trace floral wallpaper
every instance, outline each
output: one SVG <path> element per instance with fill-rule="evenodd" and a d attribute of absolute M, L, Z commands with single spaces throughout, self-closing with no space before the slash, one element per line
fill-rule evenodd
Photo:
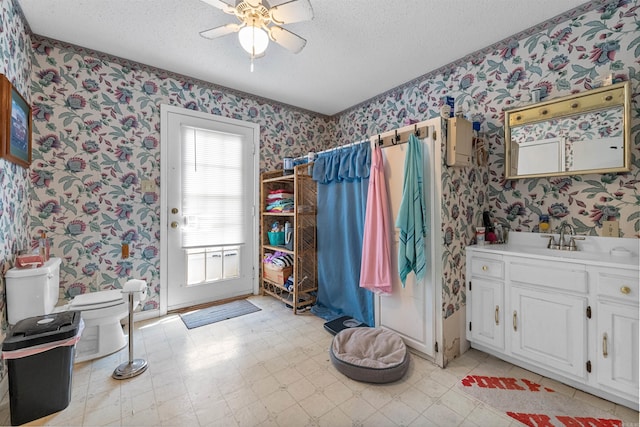
<path fill-rule="evenodd" d="M 480 225 L 482 209 L 489 209 L 496 220 L 511 230 L 537 231 L 538 216 L 543 213 L 550 214 L 553 228 L 564 220 L 569 221 L 580 234 L 599 234 L 603 220 L 619 220 L 621 237 L 640 238 L 640 137 L 638 88 L 640 84 L 637 59 L 640 55 L 638 2 L 618 0 L 592 2 L 569 13 L 567 18 L 546 23 L 425 75 L 342 113 L 338 118 L 337 141 L 344 143 L 362 139 L 370 135 L 399 127 L 409 120 L 419 121 L 438 116 L 447 95 L 455 98 L 455 109 L 473 121 L 481 121 L 481 136 L 489 145 L 489 167 L 443 168 L 442 182 L 443 286 L 443 317 L 447 318 L 465 305 L 465 247 L 473 241 L 474 227 Z M 504 143 L 503 110 L 529 104 L 531 89 L 540 88 L 544 100 L 587 90 L 598 85 L 610 73 L 614 82 L 630 80 L 632 87 L 632 169 L 629 173 L 514 180 L 504 180 Z"/>
<path fill-rule="evenodd" d="M 333 132 L 333 123 L 324 117 L 239 94 L 224 92 L 210 84 L 167 73 L 138 64 L 34 36 L 31 95 L 33 106 L 33 164 L 29 171 L 32 228 L 35 233 L 44 230 L 52 241 L 53 254 L 63 259 L 61 278 L 62 297 L 67 299 L 84 292 L 120 287 L 129 277 L 144 278 L 150 286 L 150 294 L 143 308 L 147 310 L 159 308 L 159 241 L 159 192 L 141 193 L 141 180 L 153 180 L 160 185 L 160 104 L 167 104 L 258 123 L 261 127 L 260 167 L 262 171 L 280 168 L 283 156 L 299 156 L 324 149 L 326 135 Z M 121 246 L 124 242 L 130 246 L 130 258 L 121 259 Z"/>
<path fill-rule="evenodd" d="M 638 5 L 630 0 L 596 0 L 553 20 L 440 68 L 329 119 L 321 116 L 132 62 L 35 36 L 30 36 L 11 0 L 1 0 L 0 39 L 1 69 L 31 101 L 33 109 L 33 164 L 28 171 L 0 159 L 0 248 L 4 261 L 11 261 L 15 251 L 33 246 L 38 233 L 45 230 L 52 241 L 53 254 L 62 258 L 61 296 L 67 298 L 82 292 L 119 286 L 129 276 L 145 278 L 152 287 L 144 309 L 153 309 L 159 306 L 159 193 L 141 193 L 140 181 L 153 180 L 159 184 L 159 105 L 163 103 L 260 123 L 261 129 L 260 170 L 279 169 L 282 156 L 294 157 L 336 145 L 366 139 L 369 135 L 402 126 L 407 119 L 420 120 L 438 116 L 446 95 L 455 97 L 455 109 L 481 125 L 481 136 L 489 148 L 489 163 L 484 167 L 450 168 L 443 165 L 442 186 L 443 318 L 449 318 L 465 305 L 464 249 L 472 240 L 474 226 L 479 225 L 482 211 L 489 208 L 496 220 L 514 231 L 535 231 L 540 213 L 549 213 L 554 227 L 565 219 L 574 225 L 579 233 L 598 234 L 604 220 L 619 219 L 621 238 L 640 238 L 640 148 L 638 59 L 640 52 Z M 631 173 L 514 180 L 504 180 L 503 110 L 529 104 L 531 89 L 540 89 L 543 100 L 587 90 L 601 83 L 610 73 L 615 81 L 632 81 L 632 169 Z M 130 243 L 131 258 L 120 260 L 121 243 Z"/>
<path fill-rule="evenodd" d="M 29 214 L 28 179 L 27 170 L 4 159 L 0 159 L 0 260 L 3 270 L 12 266 L 15 254 L 19 251 L 28 248 L 31 231 L 29 227 Z M 30 83 L 31 62 L 29 52 L 30 40 L 25 28 L 25 24 L 14 8 L 12 1 L 2 0 L 0 4 L 0 74 L 5 75 L 26 99 L 30 99 L 29 87 Z M 1 338 L 3 339 L 7 327 L 6 304 L 4 275 L 0 273 L 0 315 L 2 330 Z M 5 373 L 4 361 L 0 366 L 0 378 L 4 378 Z"/>

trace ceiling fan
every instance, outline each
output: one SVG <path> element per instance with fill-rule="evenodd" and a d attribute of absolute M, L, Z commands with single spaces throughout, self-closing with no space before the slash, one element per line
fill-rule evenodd
<path fill-rule="evenodd" d="M 266 0 L 236 0 L 233 6 L 221 0 L 200 0 L 238 18 L 241 23 L 231 23 L 200 32 L 201 37 L 213 39 L 237 32 L 242 48 L 251 55 L 251 71 L 253 71 L 253 60 L 263 56 L 270 39 L 293 53 L 299 53 L 306 45 L 305 39 L 285 29 L 281 25 L 313 19 L 313 11 L 309 0 L 293 0 L 271 7 Z"/>

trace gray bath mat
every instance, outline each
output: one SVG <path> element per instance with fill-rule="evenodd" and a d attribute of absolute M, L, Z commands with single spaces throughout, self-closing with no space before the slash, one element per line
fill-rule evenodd
<path fill-rule="evenodd" d="M 187 328 L 191 329 L 195 328 L 251 313 L 262 310 L 246 300 L 237 300 L 231 302 L 202 309 L 179 315 Z"/>

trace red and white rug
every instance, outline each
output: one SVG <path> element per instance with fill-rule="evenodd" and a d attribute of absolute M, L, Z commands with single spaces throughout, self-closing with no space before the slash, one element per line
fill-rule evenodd
<path fill-rule="evenodd" d="M 458 384 L 463 391 L 490 406 L 504 412 L 509 416 L 527 426 L 535 427 L 619 427 L 623 425 L 622 421 L 606 411 L 571 398 L 556 392 L 552 389 L 523 378 L 495 377 L 490 376 L 468 375 Z"/>

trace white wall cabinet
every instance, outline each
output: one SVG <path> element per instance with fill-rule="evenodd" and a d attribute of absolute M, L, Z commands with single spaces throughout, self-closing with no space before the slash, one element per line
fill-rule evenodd
<path fill-rule="evenodd" d="M 494 250 L 481 247 L 467 247 L 467 337 L 472 347 L 577 388 L 638 410 L 639 384 L 639 267 L 627 264 L 618 267 L 594 266 L 594 261 L 567 260 L 539 257 L 531 258 L 522 253 Z"/>

